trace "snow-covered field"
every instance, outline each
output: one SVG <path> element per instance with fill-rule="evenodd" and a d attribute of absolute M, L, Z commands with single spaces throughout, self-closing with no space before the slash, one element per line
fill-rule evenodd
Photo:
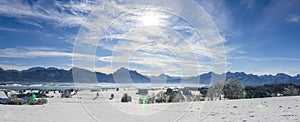
<path fill-rule="evenodd" d="M 99 92 L 100 97 L 96 98 L 96 92 L 79 92 L 79 96 L 71 98 L 60 98 L 58 94 L 53 94 L 54 98 L 48 98 L 48 104 L 44 105 L 37 105 L 33 106 L 27 105 L 18 106 L 10 105 L 0 105 L 0 122 L 91 122 L 100 121 L 104 122 L 109 121 L 113 122 L 117 121 L 126 122 L 140 121 L 153 122 L 182 121 L 190 122 L 195 121 L 222 121 L 226 122 L 233 121 L 272 121 L 276 122 L 283 121 L 289 122 L 293 121 L 298 122 L 300 121 L 300 96 L 290 97 L 276 97 L 272 98 L 250 99 L 231 100 L 211 101 L 192 102 L 174 103 L 150 104 L 143 105 L 138 103 L 139 96 L 135 95 L 136 91 L 125 91 L 122 90 L 118 91 L 109 91 Z M 121 95 L 126 92 L 133 97 L 133 101 L 130 103 L 120 103 Z M 113 100 L 108 100 L 112 93 L 116 96 Z"/>

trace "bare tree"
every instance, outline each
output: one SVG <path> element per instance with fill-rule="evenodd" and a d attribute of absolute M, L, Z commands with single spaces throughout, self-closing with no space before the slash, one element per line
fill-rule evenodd
<path fill-rule="evenodd" d="M 208 100 L 214 100 L 220 98 L 223 93 L 222 88 L 223 90 L 224 83 L 220 81 L 217 81 L 215 82 L 211 85 L 207 91 L 206 98 L 207 96 Z"/>
<path fill-rule="evenodd" d="M 283 94 L 285 96 L 294 96 L 299 94 L 299 89 L 294 86 L 291 85 L 289 86 L 288 87 L 284 89 Z"/>

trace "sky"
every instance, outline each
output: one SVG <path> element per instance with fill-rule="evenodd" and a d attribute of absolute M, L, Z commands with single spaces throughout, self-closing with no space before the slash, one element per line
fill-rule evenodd
<path fill-rule="evenodd" d="M 80 44 L 93 46 L 97 49 L 91 54 L 86 53 L 79 55 L 86 59 L 84 64 L 93 58 L 91 65 L 85 65 L 87 69 L 107 73 L 111 73 L 121 67 L 126 67 L 146 75 L 158 75 L 162 73 L 170 75 L 177 75 L 182 74 L 186 76 L 208 72 L 215 68 L 212 61 L 218 57 L 226 58 L 226 62 L 222 62 L 226 67 L 225 71 L 253 73 L 258 75 L 284 73 L 291 75 L 300 74 L 300 1 L 296 0 L 208 0 L 196 0 L 192 2 L 204 11 L 192 11 L 191 15 L 200 14 L 204 16 L 194 16 L 188 20 L 182 19 L 189 14 L 182 15 L 162 9 L 155 8 L 127 7 L 118 7 L 119 1 L 82 0 L 78 1 L 38 1 L 32 0 L 24 1 L 2 0 L 0 10 L 0 67 L 4 69 L 10 69 L 23 70 L 32 67 L 55 67 L 63 69 L 70 69 L 74 64 L 74 56 Z M 192 21 L 204 21 L 200 23 L 208 22 L 207 26 L 214 27 L 200 29 L 200 34 L 195 31 L 196 25 L 191 25 Z M 99 28 L 104 28 L 103 34 L 82 36 L 83 32 Z M 220 38 L 209 37 L 205 32 L 210 33 L 208 29 L 217 30 Z M 220 48 L 214 48 L 221 53 L 212 53 L 215 49 L 210 49 L 211 44 L 224 46 L 224 54 Z M 195 8 L 179 8 L 177 10 L 191 10 Z M 87 42 L 78 42 L 82 37 Z M 104 27 L 105 23 L 109 23 L 108 29 Z M 96 17 L 88 16 L 94 13 Z M 91 38 L 94 42 L 88 42 Z M 97 40 L 98 35 L 102 38 Z"/>

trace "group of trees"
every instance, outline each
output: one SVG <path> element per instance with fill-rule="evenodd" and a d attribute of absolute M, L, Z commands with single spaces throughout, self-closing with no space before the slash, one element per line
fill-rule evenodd
<path fill-rule="evenodd" d="M 292 96 L 299 95 L 299 90 L 300 86 L 299 86 L 292 84 L 265 84 L 267 85 L 257 86 L 247 86 L 245 87 L 246 97 L 244 98 L 260 98 L 267 97 L 284 96 Z"/>
<path fill-rule="evenodd" d="M 174 91 L 173 89 L 169 88 L 165 91 L 167 92 L 162 91 L 158 93 L 155 96 L 155 94 L 144 96 L 141 98 L 140 99 L 140 104 L 145 104 L 162 103 L 167 103 L 178 102 L 185 101 L 185 99 L 182 93 L 180 92 L 182 91 Z M 189 92 L 189 90 L 185 90 L 185 94 L 188 94 Z"/>
<path fill-rule="evenodd" d="M 221 99 L 221 96 L 224 95 L 224 98 L 230 99 L 253 98 L 273 97 L 281 95 L 284 96 L 291 96 L 298 95 L 300 94 L 299 92 L 300 86 L 299 86 L 292 84 L 276 84 L 257 86 L 243 86 L 242 82 L 239 80 L 234 79 L 224 83 L 218 82 L 217 82 L 213 85 L 209 87 L 202 87 L 198 89 L 200 92 L 202 96 L 198 95 L 193 95 L 190 90 L 189 88 L 185 88 L 176 90 L 174 91 L 173 89 L 169 88 L 164 92 L 162 91 L 155 95 L 154 94 L 151 96 L 147 95 L 148 91 L 144 89 L 138 90 L 140 91 L 136 94 L 141 94 L 145 96 L 139 100 L 141 104 L 164 103 L 177 102 L 186 101 L 202 101 L 203 97 L 208 99 L 209 100 Z M 121 101 L 123 102 L 127 102 L 131 101 L 131 97 L 126 94 L 124 94 Z"/>
<path fill-rule="evenodd" d="M 243 86 L 241 81 L 237 80 L 231 80 L 225 83 L 220 82 L 216 82 L 212 85 L 209 87 L 203 87 L 199 88 L 199 90 L 203 97 L 205 97 L 209 100 L 211 100 L 220 99 L 223 94 L 225 98 L 232 99 L 238 99 L 243 97 L 244 96 L 243 92 L 244 90 L 244 86 Z"/>
<path fill-rule="evenodd" d="M 140 103 L 143 104 L 163 103 L 171 103 L 175 102 L 190 101 L 201 101 L 200 95 L 193 95 L 190 88 L 186 88 L 174 90 L 175 89 L 168 88 L 165 92 L 163 91 L 160 92 L 155 95 L 155 94 L 145 96 L 141 98 L 140 99 Z M 195 90 L 197 90 L 196 88 Z"/>
<path fill-rule="evenodd" d="M 223 83 L 218 82 L 213 85 L 209 87 L 203 87 L 199 88 L 200 93 L 205 97 L 212 99 L 220 95 L 221 94 L 223 94 L 225 98 L 230 99 L 253 98 L 274 97 L 277 96 L 291 96 L 300 95 L 300 90 L 299 92 L 300 86 L 298 85 L 299 86 L 292 84 L 268 84 L 260 86 L 243 86 L 242 82 L 239 80 L 234 79 L 222 84 Z M 223 91 L 218 91 L 223 84 L 225 86 L 221 89 Z"/>
<path fill-rule="evenodd" d="M 47 104 L 47 99 L 41 98 L 40 94 L 38 97 L 37 93 L 28 93 L 26 94 L 18 94 L 18 95 L 16 94 L 10 95 L 7 100 L 3 103 L 1 104 L 16 105 L 21 105 L 25 104 L 32 105 L 40 105 Z M 7 94 L 7 93 L 8 92 L 4 93 Z"/>

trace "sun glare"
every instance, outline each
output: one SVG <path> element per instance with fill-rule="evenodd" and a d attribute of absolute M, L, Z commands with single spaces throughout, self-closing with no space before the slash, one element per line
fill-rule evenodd
<path fill-rule="evenodd" d="M 141 16 L 138 20 L 139 20 L 141 25 L 145 26 L 160 25 L 162 24 L 162 15 L 158 14 L 160 13 L 149 12 L 151 13 L 147 13 L 142 15 Z"/>

